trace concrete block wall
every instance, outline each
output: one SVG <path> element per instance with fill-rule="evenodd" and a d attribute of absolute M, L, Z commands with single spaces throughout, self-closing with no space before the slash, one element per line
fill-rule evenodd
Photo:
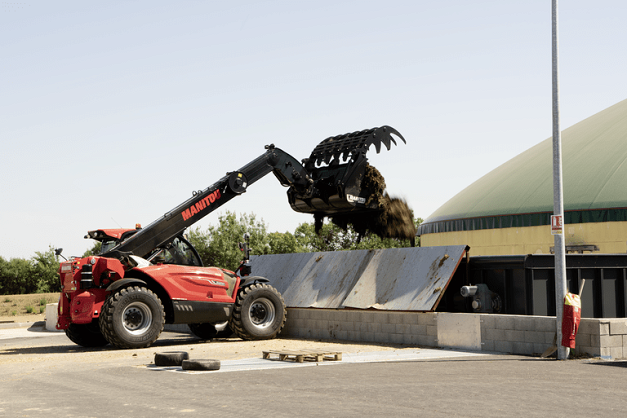
<path fill-rule="evenodd" d="M 553 344 L 555 333 L 555 317 L 482 314 L 398 312 L 327 309 L 288 308 L 288 321 L 282 335 L 305 338 L 405 344 L 431 347 L 456 348 L 525 355 L 540 355 Z M 573 354 L 612 359 L 627 358 L 627 319 L 586 319 L 581 320 Z"/>

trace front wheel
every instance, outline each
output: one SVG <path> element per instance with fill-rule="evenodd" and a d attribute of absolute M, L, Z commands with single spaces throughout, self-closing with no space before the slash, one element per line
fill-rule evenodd
<path fill-rule="evenodd" d="M 113 345 L 119 348 L 146 348 L 156 341 L 163 329 L 165 321 L 164 308 L 159 298 L 150 290 L 144 287 L 136 286 L 130 286 L 119 290 L 111 294 L 104 303 L 100 320 L 100 329 L 107 340 Z"/>
<path fill-rule="evenodd" d="M 245 340 L 259 340 L 275 338 L 280 332 L 284 326 L 286 318 L 286 312 L 285 303 L 279 292 L 274 288 L 266 284 L 261 283 L 257 283 L 240 290 L 235 303 L 234 310 L 229 325 L 233 332 L 239 337 Z"/>

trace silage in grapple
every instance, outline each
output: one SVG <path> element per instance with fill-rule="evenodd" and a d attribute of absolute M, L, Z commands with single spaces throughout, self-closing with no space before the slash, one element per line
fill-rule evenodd
<path fill-rule="evenodd" d="M 384 178 L 376 168 L 368 164 L 361 187 L 369 192 L 369 197 L 366 203 L 369 204 L 374 202 L 378 203 L 379 210 L 364 212 L 349 212 L 332 216 L 331 221 L 339 227 L 346 231 L 348 225 L 352 225 L 361 238 L 369 232 L 377 235 L 382 238 L 395 238 L 403 240 L 411 240 L 413 245 L 416 232 L 416 228 L 413 221 L 413 215 L 411 210 L 403 199 L 389 196 L 385 190 L 386 186 Z"/>

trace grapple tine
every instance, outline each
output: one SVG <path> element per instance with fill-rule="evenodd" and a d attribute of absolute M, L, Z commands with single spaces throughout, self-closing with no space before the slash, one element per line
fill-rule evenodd
<path fill-rule="evenodd" d="M 377 153 L 380 153 L 382 142 L 390 151 L 392 143 L 398 145 L 392 135 L 393 134 L 399 137 L 405 143 L 407 142 L 398 131 L 388 125 L 380 127 L 339 135 L 325 139 L 312 151 L 309 160 L 313 166 L 323 163 L 328 164 L 335 159 L 347 160 L 354 151 L 361 150 L 367 151 L 371 145 L 374 145 Z"/>

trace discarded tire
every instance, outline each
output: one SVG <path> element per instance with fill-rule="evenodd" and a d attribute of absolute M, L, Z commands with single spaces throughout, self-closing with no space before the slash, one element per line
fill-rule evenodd
<path fill-rule="evenodd" d="M 182 363 L 182 370 L 208 371 L 212 371 L 219 370 L 221 365 L 220 360 L 204 359 L 197 359 L 193 360 L 184 360 Z"/>
<path fill-rule="evenodd" d="M 181 366 L 184 360 L 187 360 L 189 357 L 188 353 L 183 351 L 174 351 L 176 352 L 171 352 L 155 353 L 154 362 L 156 366 L 166 367 L 167 366 Z"/>

